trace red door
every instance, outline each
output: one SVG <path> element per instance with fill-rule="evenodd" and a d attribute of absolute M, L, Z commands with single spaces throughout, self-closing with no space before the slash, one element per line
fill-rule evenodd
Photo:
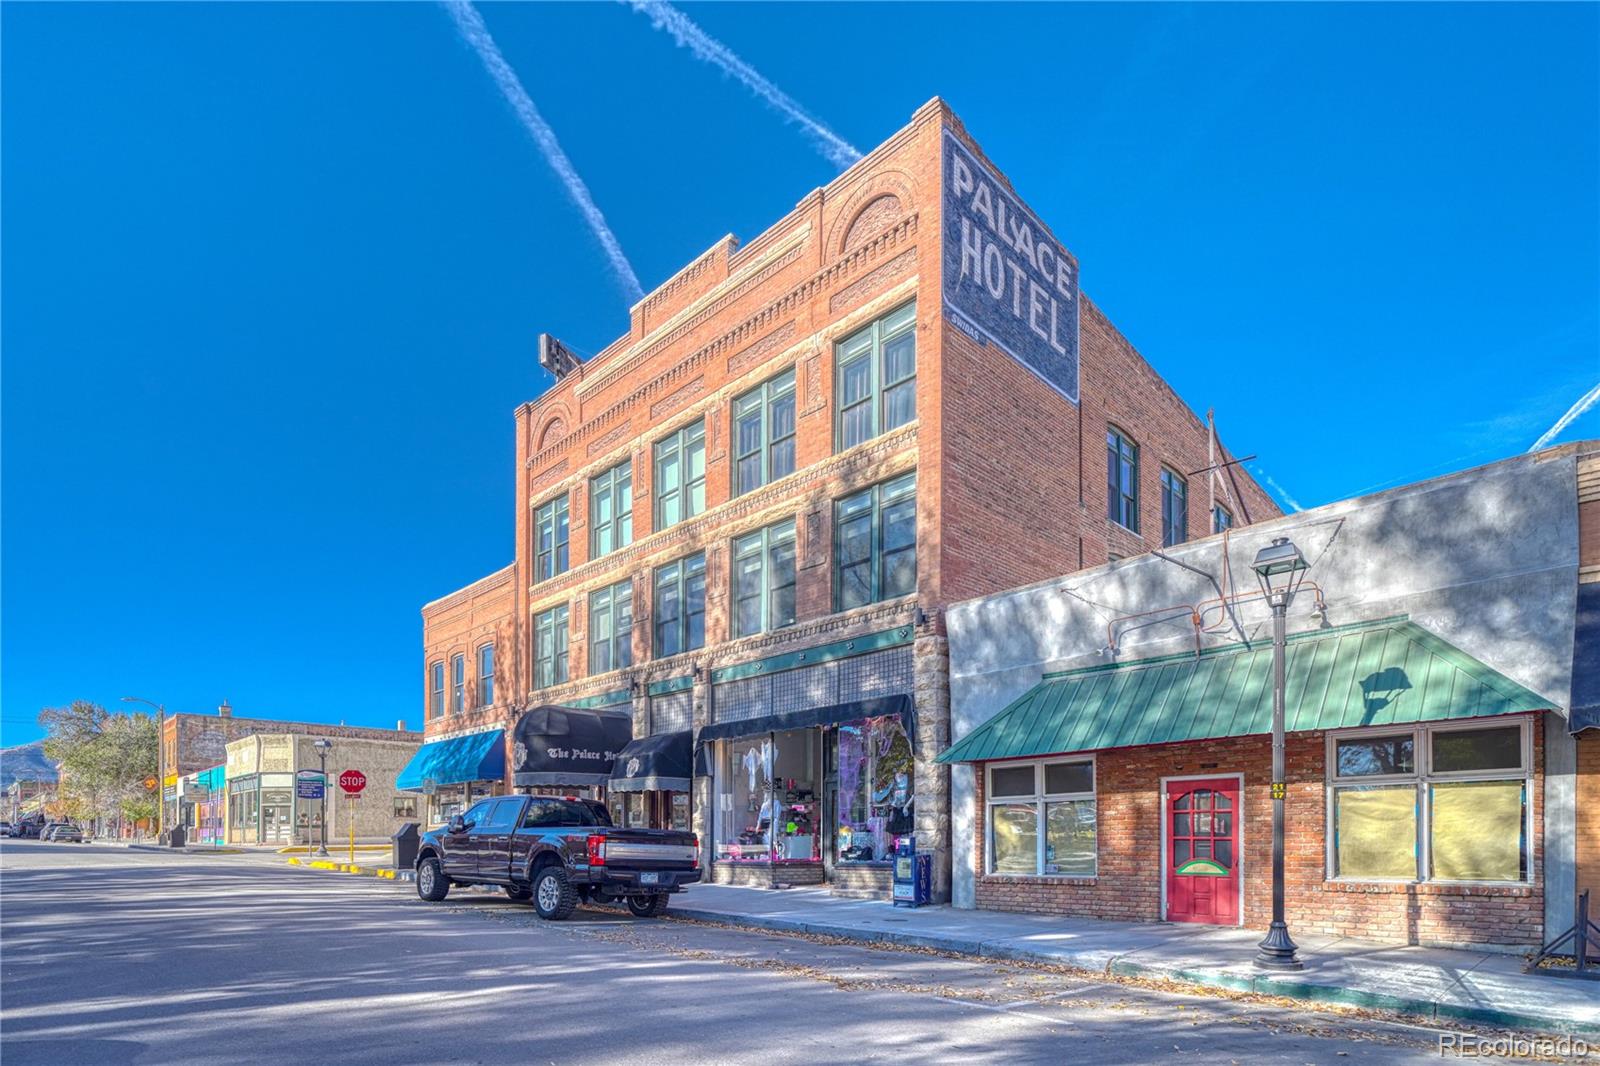
<path fill-rule="evenodd" d="M 1164 816 L 1167 842 L 1165 863 L 1167 920 L 1234 925 L 1239 923 L 1239 780 L 1232 778 L 1167 782 Z"/>

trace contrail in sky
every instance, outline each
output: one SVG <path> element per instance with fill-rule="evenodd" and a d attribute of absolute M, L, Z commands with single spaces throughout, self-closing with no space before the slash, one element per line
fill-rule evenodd
<path fill-rule="evenodd" d="M 741 82 L 755 94 L 788 118 L 800 124 L 815 141 L 822 155 L 839 166 L 846 167 L 860 159 L 863 154 L 809 114 L 794 100 L 742 60 L 730 49 L 707 34 L 687 16 L 663 0 L 623 0 L 637 12 L 648 16 L 654 27 L 671 35 L 679 46 L 686 48 L 697 58 L 719 68 Z"/>
<path fill-rule="evenodd" d="M 1600 400 L 1600 383 L 1597 384 L 1576 401 L 1561 418 L 1556 421 L 1545 433 L 1538 438 L 1528 450 L 1530 452 L 1539 450 L 1556 437 L 1574 421 L 1585 413 Z"/>
<path fill-rule="evenodd" d="M 444 5 L 450 13 L 460 34 L 473 48 L 540 150 L 556 173 L 597 238 L 632 303 L 643 298 L 643 289 L 629 261 L 585 184 L 560 146 L 552 129 L 539 112 L 487 29 L 480 14 L 469 0 L 445 0 Z"/>
<path fill-rule="evenodd" d="M 1253 469 L 1281 498 L 1296 513 L 1302 512 L 1305 508 L 1263 469 L 1258 466 Z"/>

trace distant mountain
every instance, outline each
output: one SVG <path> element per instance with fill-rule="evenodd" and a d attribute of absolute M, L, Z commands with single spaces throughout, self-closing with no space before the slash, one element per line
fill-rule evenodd
<path fill-rule="evenodd" d="M 42 739 L 29 744 L 0 749 L 0 789 L 8 788 L 14 780 L 41 780 L 53 782 L 58 779 L 57 767 L 44 755 Z"/>

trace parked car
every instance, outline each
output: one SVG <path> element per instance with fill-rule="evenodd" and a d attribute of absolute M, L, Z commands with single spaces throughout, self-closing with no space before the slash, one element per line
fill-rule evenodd
<path fill-rule="evenodd" d="M 0 821 L 0 837 L 8 837 L 12 835 L 12 824 L 8 821 Z"/>
<path fill-rule="evenodd" d="M 512 900 L 531 901 L 541 919 L 565 920 L 580 902 L 624 902 L 636 917 L 653 917 L 664 911 L 669 896 L 700 880 L 698 837 L 686 831 L 614 827 L 603 804 L 571 797 L 511 796 L 487 799 L 451 819 L 448 825 L 422 835 L 416 867 L 418 896 L 430 902 L 443 901 L 452 885 L 480 884 L 501 886 Z"/>
<path fill-rule="evenodd" d="M 55 842 L 75 842 L 82 843 L 85 839 L 83 832 L 77 827 L 69 823 L 62 823 L 51 828 L 46 839 Z"/>

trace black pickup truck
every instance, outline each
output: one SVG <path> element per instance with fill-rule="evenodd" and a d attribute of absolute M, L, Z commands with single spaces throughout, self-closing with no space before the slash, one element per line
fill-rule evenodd
<path fill-rule="evenodd" d="M 443 901 L 453 883 L 501 885 L 512 900 L 531 901 L 542 919 L 566 919 L 580 902 L 625 900 L 630 911 L 638 917 L 654 917 L 665 909 L 669 895 L 700 879 L 698 839 L 692 832 L 614 827 L 603 805 L 574 797 L 509 796 L 486 799 L 421 838 L 416 868 L 417 893 L 424 901 Z"/>

